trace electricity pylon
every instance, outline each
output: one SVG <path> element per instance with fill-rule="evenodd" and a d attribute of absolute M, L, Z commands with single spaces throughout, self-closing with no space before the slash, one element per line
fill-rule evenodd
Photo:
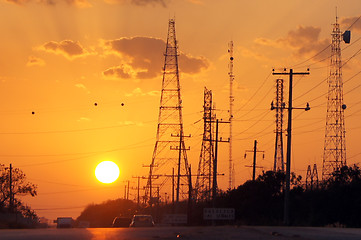
<path fill-rule="evenodd" d="M 346 165 L 346 154 L 345 131 L 345 126 L 344 111 L 347 107 L 343 102 L 343 87 L 342 74 L 341 51 L 340 45 L 343 33 L 342 35 L 336 16 L 336 21 L 333 25 L 331 51 L 331 59 L 330 74 L 328 80 L 328 95 L 325 133 L 323 157 L 322 180 L 328 179 L 334 171 L 338 171 L 341 167 Z"/>
<path fill-rule="evenodd" d="M 176 170 L 176 202 L 179 202 L 180 198 L 184 198 L 188 197 L 189 176 L 189 168 L 187 158 L 186 150 L 184 139 L 187 136 L 184 136 L 182 116 L 182 103 L 180 91 L 180 86 L 178 64 L 178 49 L 175 31 L 175 20 L 170 18 L 169 24 L 164 63 L 162 86 L 159 114 L 156 141 L 151 162 L 146 192 L 146 196 L 149 197 L 148 201 L 151 206 L 160 200 L 152 197 L 152 188 L 156 188 L 163 192 L 169 192 L 173 191 L 170 177 L 168 177 L 174 167 Z"/>
<path fill-rule="evenodd" d="M 306 189 L 309 190 L 313 190 L 314 188 L 318 188 L 318 180 L 319 182 L 318 175 L 317 166 L 318 165 L 314 164 L 313 169 L 311 172 L 311 167 L 312 166 L 308 165 L 306 177 Z"/>
<path fill-rule="evenodd" d="M 195 192 L 197 201 L 210 201 L 211 199 L 213 177 L 212 176 L 214 156 L 214 125 L 216 116 L 213 112 L 212 105 L 212 91 L 205 88 L 204 91 L 204 111 L 203 115 L 204 127 L 202 144 L 199 163 L 196 183 L 195 188 Z"/>
<path fill-rule="evenodd" d="M 276 97 L 275 101 L 276 115 L 276 127 L 275 131 L 276 135 L 275 145 L 274 160 L 274 171 L 284 171 L 284 161 L 283 140 L 283 118 L 284 114 L 283 112 L 285 107 L 284 96 L 284 87 L 283 83 L 284 83 L 283 79 L 277 79 L 276 82 Z"/>

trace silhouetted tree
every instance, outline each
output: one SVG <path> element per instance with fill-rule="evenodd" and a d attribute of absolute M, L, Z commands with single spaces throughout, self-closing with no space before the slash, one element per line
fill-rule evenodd
<path fill-rule="evenodd" d="M 263 225 L 274 224 L 282 224 L 283 202 L 283 192 L 285 176 L 285 173 L 281 171 L 267 171 L 258 176 L 255 181 L 248 181 L 241 185 L 236 189 L 229 191 L 221 196 L 219 207 L 231 207 L 236 209 L 236 217 L 237 221 L 243 224 Z M 296 176 L 293 172 L 291 175 L 291 182 L 293 190 L 301 188 L 300 187 L 301 176 Z"/>
<path fill-rule="evenodd" d="M 24 172 L 18 168 L 12 168 L 12 183 L 13 205 L 13 210 L 22 212 L 24 208 L 19 198 L 21 196 L 31 195 L 33 197 L 37 195 L 37 186 L 31 183 L 26 181 L 26 176 Z M 3 208 L 8 208 L 10 205 L 10 171 L 9 167 L 5 167 L 4 165 L 0 164 L 0 206 Z"/>
<path fill-rule="evenodd" d="M 120 199 L 114 200 L 109 200 L 100 204 L 91 204 L 86 207 L 81 213 L 77 220 L 82 221 L 89 221 L 91 227 L 110 227 L 115 217 L 122 216 L 126 217 L 130 217 L 136 212 L 137 204 L 130 200 Z"/>
<path fill-rule="evenodd" d="M 361 172 L 359 167 L 355 165 L 351 166 L 345 166 L 338 170 L 333 172 L 329 179 L 323 182 L 320 189 L 303 191 L 303 193 L 293 194 L 293 203 L 291 206 L 293 210 L 293 221 L 295 225 L 325 226 L 326 225 L 340 225 L 348 227 L 361 227 L 359 217 L 361 214 Z"/>
<path fill-rule="evenodd" d="M 359 182 L 361 181 L 361 172 L 360 168 L 356 165 L 351 165 L 353 166 L 344 166 L 340 168 L 340 169 L 333 172 L 330 178 L 326 180 L 326 186 L 327 188 L 331 188 L 337 186 L 343 186 Z"/>

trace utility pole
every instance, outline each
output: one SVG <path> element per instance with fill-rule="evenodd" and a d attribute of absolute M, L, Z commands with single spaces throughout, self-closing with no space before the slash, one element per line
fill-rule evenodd
<path fill-rule="evenodd" d="M 221 121 L 218 119 L 216 119 L 216 127 L 215 146 L 215 154 L 213 168 L 213 185 L 212 187 L 213 207 L 215 207 L 215 203 L 217 194 L 217 173 L 218 155 L 218 142 L 229 142 L 229 139 L 225 141 L 226 140 L 222 140 L 222 138 L 218 139 L 218 133 L 219 123 L 230 123 L 225 121 Z"/>
<path fill-rule="evenodd" d="M 125 186 L 124 191 L 124 199 L 126 199 L 127 187 L 127 185 L 123 185 Z"/>
<path fill-rule="evenodd" d="M 9 197 L 9 207 L 11 213 L 13 211 L 13 207 L 14 203 L 13 205 L 14 202 L 12 181 L 12 164 L 10 164 L 9 175 L 9 192 L 10 196 Z"/>
<path fill-rule="evenodd" d="M 124 198 L 124 199 L 129 200 L 129 195 L 130 185 L 130 181 L 128 180 L 124 181 L 128 184 L 125 185 Z"/>
<path fill-rule="evenodd" d="M 135 176 L 137 177 L 131 177 L 133 178 L 137 178 L 137 189 L 136 187 L 137 191 L 137 205 L 139 208 L 140 204 L 140 179 L 144 178 L 140 176 Z"/>
<path fill-rule="evenodd" d="M 153 190 L 152 192 L 153 184 L 153 179 L 158 179 L 159 177 L 159 175 L 156 175 L 152 174 L 146 179 L 148 179 L 147 188 L 146 186 L 146 191 L 147 193 L 147 189 L 149 192 L 149 204 L 152 209 L 153 202 L 153 198 L 152 200 L 153 196 L 152 197 Z M 159 166 L 157 165 L 152 164 L 150 165 L 143 165 L 143 167 L 149 167 L 151 170 L 150 171 L 151 173 L 153 169 L 154 168 Z M 146 196 L 148 195 L 146 194 L 145 194 Z M 149 188 L 149 191 L 148 189 Z"/>
<path fill-rule="evenodd" d="M 187 218 L 188 225 L 190 225 L 192 224 L 192 206 L 193 202 L 192 197 L 193 193 L 191 192 L 193 192 L 192 185 L 192 180 L 191 165 L 189 165 L 189 179 L 188 184 L 189 184 L 188 201 L 188 210 L 187 208 L 188 215 L 187 213 L 188 219 Z"/>
<path fill-rule="evenodd" d="M 284 224 L 288 226 L 289 224 L 290 226 L 290 199 L 289 195 L 290 189 L 290 177 L 291 157 L 291 147 L 292 125 L 292 110 L 295 109 L 302 109 L 306 111 L 310 110 L 309 104 L 307 102 L 306 108 L 294 108 L 292 104 L 293 98 L 292 93 L 293 95 L 293 75 L 309 75 L 309 71 L 305 72 L 293 72 L 293 69 L 289 69 L 289 73 L 288 71 L 287 73 L 285 68 L 283 72 L 276 73 L 273 68 L 273 75 L 288 75 L 289 77 L 289 101 L 288 106 L 287 108 L 282 106 L 281 107 L 281 108 L 288 109 L 288 117 L 287 140 L 287 145 L 286 174 L 286 178 L 285 180 L 286 184 L 284 198 L 285 196 L 284 203 Z M 274 107 L 273 102 L 271 104 L 271 110 L 277 109 L 277 107 Z"/>
<path fill-rule="evenodd" d="M 174 168 L 172 168 L 172 202 L 173 212 L 174 210 L 175 194 L 174 190 L 175 182 L 174 183 L 175 177 L 174 172 Z"/>
<path fill-rule="evenodd" d="M 184 134 L 177 134 L 175 135 L 173 134 L 170 136 L 175 137 L 179 137 L 179 146 L 174 147 L 170 146 L 170 150 L 174 150 L 178 151 L 178 155 L 177 174 L 177 182 L 176 197 L 176 201 L 177 205 L 179 202 L 180 184 L 181 171 L 181 167 L 182 153 L 187 151 L 190 150 L 190 147 L 186 148 L 184 146 L 184 140 L 182 140 L 186 137 L 191 137 L 191 135 L 185 136 L 182 135 Z"/>
<path fill-rule="evenodd" d="M 263 160 L 264 158 L 264 152 L 266 151 L 261 151 L 257 150 L 257 142 L 258 144 L 257 140 L 254 140 L 254 146 L 253 150 L 247 150 L 246 149 L 244 158 L 246 158 L 246 153 L 249 152 L 253 152 L 253 165 L 251 166 L 245 166 L 248 167 L 252 167 L 253 169 L 252 180 L 255 181 L 256 171 L 256 157 L 258 152 L 262 152 L 263 154 Z"/>
<path fill-rule="evenodd" d="M 127 200 L 129 200 L 129 190 L 130 186 L 130 182 L 128 179 L 127 190 Z"/>

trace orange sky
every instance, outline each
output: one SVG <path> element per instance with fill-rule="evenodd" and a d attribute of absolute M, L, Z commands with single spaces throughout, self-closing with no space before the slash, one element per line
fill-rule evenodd
<path fill-rule="evenodd" d="M 218 118 L 228 119 L 228 41 L 234 40 L 235 99 L 233 156 L 236 173 L 236 186 L 251 178 L 252 169 L 244 167 L 251 164 L 251 157 L 243 158 L 245 150 L 252 149 L 254 140 L 258 140 L 259 150 L 265 150 L 265 159 L 258 162 L 266 170 L 272 168 L 274 149 L 274 113 L 269 110 L 271 101 L 275 98 L 275 77 L 270 76 L 272 68 L 281 69 L 294 66 L 296 71 L 304 71 L 310 66 L 310 76 L 294 79 L 294 106 L 303 108 L 308 100 L 312 110 L 308 112 L 295 111 L 292 153 L 292 170 L 304 176 L 308 164 L 317 163 L 321 173 L 326 104 L 327 76 L 329 61 L 320 61 L 329 55 L 329 49 L 311 60 L 310 58 L 328 45 L 337 6 L 342 30 L 346 29 L 359 16 L 360 0 L 309 0 L 281 1 L 156 0 L 0 0 L 1 18 L 0 27 L 2 38 L 0 48 L 0 145 L 0 162 L 7 165 L 11 163 L 25 172 L 29 180 L 38 185 L 38 196 L 34 198 L 24 197 L 24 202 L 37 210 L 38 215 L 53 219 L 60 215 L 77 217 L 85 205 L 124 196 L 125 181 L 130 179 L 132 188 L 136 186 L 135 176 L 147 176 L 147 169 L 141 166 L 150 164 L 155 141 L 161 87 L 164 45 L 167 35 L 168 19 L 175 16 L 177 39 L 179 44 L 184 126 L 185 133 L 194 136 L 185 143 L 192 149 L 187 153 L 194 173 L 197 169 L 203 128 L 202 121 L 203 92 L 204 86 L 212 90 Z M 345 101 L 348 107 L 346 113 L 347 163 L 360 162 L 359 140 L 361 112 L 359 80 L 361 75 L 353 76 L 360 71 L 360 55 L 355 55 L 343 69 Z M 95 165 L 104 160 L 113 160 L 120 166 L 121 176 L 113 185 L 100 184 L 94 177 Z M 346 61 L 361 49 L 361 19 L 352 28 L 352 44 L 341 53 Z M 227 175 L 218 179 L 221 190 L 228 188 L 228 145 L 221 144 L 219 170 Z M 228 126 L 221 126 L 221 136 L 228 138 Z M 130 198 L 136 198 L 133 190 Z"/>

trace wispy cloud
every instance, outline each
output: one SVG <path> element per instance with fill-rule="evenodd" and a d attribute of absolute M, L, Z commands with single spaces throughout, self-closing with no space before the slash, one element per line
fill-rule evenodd
<path fill-rule="evenodd" d="M 79 42 L 70 40 L 64 40 L 60 42 L 51 41 L 46 43 L 42 45 L 39 49 L 52 53 L 59 55 L 61 55 L 71 60 L 76 58 L 85 56 L 90 54 L 80 45 L 80 43 Z"/>
<path fill-rule="evenodd" d="M 104 76 L 109 79 L 128 79 L 132 77 L 131 69 L 130 67 L 123 64 L 123 65 L 118 66 L 109 68 L 103 72 L 103 76 Z"/>
<path fill-rule="evenodd" d="M 47 5 L 52 6 L 54 6 L 60 3 L 64 3 L 69 5 L 71 6 L 75 6 L 81 8 L 85 8 L 90 7 L 92 6 L 90 2 L 87 0 L 2 0 L 9 3 L 13 3 L 19 5 L 24 5 L 28 3 L 35 3 Z"/>
<path fill-rule="evenodd" d="M 349 17 L 343 18 L 341 19 L 341 23 L 344 28 L 348 28 L 352 26 L 351 30 L 360 31 L 361 31 L 361 21 L 360 16 L 355 16 L 357 17 Z"/>
<path fill-rule="evenodd" d="M 28 61 L 26 65 L 30 67 L 35 66 L 43 66 L 45 65 L 45 61 L 43 59 L 33 56 L 29 56 Z"/>
<path fill-rule="evenodd" d="M 91 121 L 91 119 L 86 117 L 81 117 L 76 121 L 81 122 L 87 122 Z"/>
<path fill-rule="evenodd" d="M 143 92 L 141 88 L 136 88 L 130 93 L 126 93 L 125 96 L 127 97 L 131 97 L 135 96 L 133 97 L 144 96 L 159 96 L 160 94 L 160 92 L 159 91 L 155 91 Z"/>
<path fill-rule="evenodd" d="M 78 83 L 74 85 L 76 86 L 74 87 L 76 87 L 83 90 L 87 93 L 89 94 L 90 92 L 87 87 L 83 84 L 82 83 Z"/>
<path fill-rule="evenodd" d="M 126 126 L 130 126 L 134 125 L 135 126 L 140 127 L 144 126 L 144 123 L 142 122 L 126 121 L 117 122 L 120 124 L 118 125 Z"/>
<path fill-rule="evenodd" d="M 256 44 L 266 46 L 281 48 L 287 47 L 293 49 L 295 57 L 310 57 L 326 48 L 330 45 L 330 39 L 320 39 L 321 28 L 317 27 L 309 26 L 305 26 L 299 25 L 296 30 L 292 30 L 288 32 L 286 36 L 275 40 L 264 38 L 257 38 L 255 41 Z M 322 54 L 317 55 L 317 59 L 321 59 L 326 56 Z"/>
<path fill-rule="evenodd" d="M 138 6 L 155 6 L 159 5 L 163 7 L 167 7 L 170 1 L 171 0 L 103 0 L 107 3 L 114 4 L 119 4 L 117 3 L 124 4 L 130 4 Z"/>

